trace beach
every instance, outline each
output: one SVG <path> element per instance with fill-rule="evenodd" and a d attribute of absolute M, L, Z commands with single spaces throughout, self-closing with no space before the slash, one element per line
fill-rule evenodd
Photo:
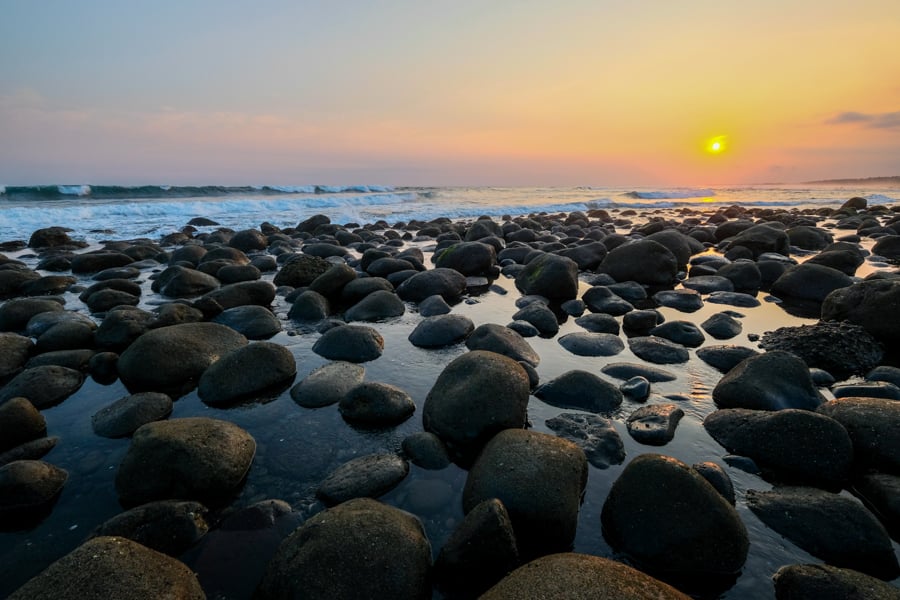
<path fill-rule="evenodd" d="M 624 561 L 699 597 L 774 598 L 773 574 L 786 565 L 831 562 L 766 524 L 756 509 L 759 495 L 786 481 L 832 492 L 850 489 L 873 464 L 850 461 L 841 475 L 816 479 L 827 468 L 814 464 L 810 478 L 779 471 L 778 459 L 754 466 L 715 439 L 704 423 L 716 410 L 752 408 L 713 394 L 726 374 L 701 357 L 703 349 L 732 346 L 765 354 L 766 334 L 781 328 L 817 325 L 827 294 L 872 279 L 897 282 L 897 258 L 872 252 L 899 234 L 897 190 L 789 189 L 589 190 L 398 189 L 375 186 L 230 191 L 199 197 L 196 188 L 176 197 L 153 191 L 149 200 L 132 191 L 100 193 L 97 186 L 43 195 L 6 188 L 0 218 L 5 270 L 29 274 L 6 286 L 5 305 L 23 298 L 58 298 L 64 308 L 95 323 L 81 345 L 39 340 L 45 328 L 9 316 L 7 333 L 35 341 L 3 383 L 8 384 L 45 354 L 43 365 L 64 364 L 84 379 L 40 409 L 48 435 L 60 438 L 41 459 L 68 475 L 45 515 L 25 528 L 8 525 L 0 535 L 1 595 L 9 594 L 76 547 L 103 523 L 150 497 L 126 490 L 121 474 L 133 448 L 132 433 L 107 437 L 96 434 L 95 414 L 134 392 L 166 392 L 174 401 L 165 420 L 210 419 L 234 424 L 252 438 L 254 448 L 241 481 L 206 502 L 208 531 L 175 554 L 197 577 L 207 597 L 250 598 L 281 542 L 290 532 L 338 501 L 323 500 L 322 485 L 342 464 L 375 454 L 403 457 L 402 477 L 371 496 L 418 518 L 434 560 L 467 515 L 470 471 L 495 431 L 476 441 L 456 439 L 425 406 L 440 402 L 444 370 L 469 353 L 511 347 L 467 344 L 469 336 L 487 326 L 501 326 L 534 353 L 503 355 L 527 381 L 520 425 L 501 427 L 565 439 L 551 421 L 565 414 L 601 416 L 621 442 L 620 453 L 580 455 L 586 479 L 576 496 L 571 537 L 556 549 Z M 676 458 L 699 488 L 696 465 L 713 462 L 733 485 L 735 504 L 710 499 L 747 529 L 745 554 L 728 571 L 666 572 L 615 531 L 610 491 L 634 459 L 648 454 Z M 201 369 L 165 381 L 133 347 L 142 338 L 191 324 L 210 324 L 226 311 L 252 304 L 270 310 L 269 332 L 233 340 L 218 329 L 189 334 L 219 342 Z M 358 407 L 343 399 L 321 407 L 298 401 L 298 387 L 319 369 L 341 360 L 365 369 L 359 380 L 396 387 L 411 401 L 394 416 L 347 417 Z M 897 367 L 897 346 L 876 327 L 862 325 L 844 337 L 875 335 L 885 351 L 876 359 L 862 353 L 847 373 L 815 374 L 808 392 L 817 398 L 812 406 L 767 406 L 763 412 L 801 408 L 819 415 L 817 406 L 841 398 L 840 384 L 860 384 L 875 366 Z M 471 328 L 438 345 L 409 341 L 425 319 L 424 300 L 406 281 L 437 269 L 456 272 L 426 297 L 443 296 L 450 314 L 469 320 Z M 556 399 L 546 385 L 574 371 L 591 373 L 617 402 L 601 408 Z M 98 341 L 98 331 L 121 302 L 147 318 L 127 340 Z M 410 456 L 408 437 L 435 431 L 454 461 L 438 469 Z M 331 351 L 319 345 L 328 333 L 345 330 L 344 320 L 368 330 L 376 354 L 363 356 L 363 341 Z M 674 334 L 649 330 L 667 323 L 682 323 L 702 340 L 663 343 L 647 354 L 633 340 Z M 221 526 L 243 510 L 268 500 L 282 500 L 265 527 Z M 229 354 L 261 343 L 281 347 L 288 355 L 273 347 L 260 363 L 237 361 L 213 382 L 207 374 Z M 776 283 L 782 274 L 829 251 L 845 253 L 801 281 Z M 717 275 L 725 265 L 778 263 L 778 273 L 760 267 L 755 288 L 735 285 L 745 274 Z M 634 433 L 634 412 L 654 406 L 672 407 L 645 420 L 655 436 L 662 421 L 670 436 L 646 438 Z M 544 273 L 556 268 L 555 260 L 576 274 L 545 287 L 528 288 L 542 276 L 529 263 L 549 259 Z M 900 549 L 893 531 L 880 556 L 888 566 L 874 575 L 897 587 L 900 581 L 890 565 Z M 309 279 L 286 277 L 293 255 L 303 255 L 317 275 Z M 653 259 L 614 258 L 653 238 Z M 715 337 L 705 326 L 723 312 L 735 331 Z M 449 589 L 436 578 L 432 597 L 471 597 L 473 591 Z M 357 302 L 382 292 L 383 303 L 349 318 Z M 628 330 L 629 312 L 656 320 L 653 326 Z M 745 231 L 761 224 L 765 240 L 734 241 Z M 528 308 L 557 320 L 542 331 L 539 316 L 518 315 Z M 172 372 L 183 363 L 179 342 L 171 342 Z M 109 282 L 105 299 L 84 293 L 102 281 Z M 639 267 L 632 280 L 614 274 L 622 264 Z M 30 234 L 58 225 L 75 231 L 53 231 L 38 242 Z M 239 318 L 214 327 L 239 329 L 248 325 Z M 391 284 L 381 287 L 356 283 L 380 277 Z M 789 403 L 796 394 L 775 391 L 772 397 Z M 100 262 L 75 258 L 100 251 Z M 891 463 L 877 468 L 896 479 Z M 512 519 L 517 535 L 531 530 Z M 654 368 L 672 376 L 653 380 Z M 866 397 L 865 388 L 845 397 Z"/>

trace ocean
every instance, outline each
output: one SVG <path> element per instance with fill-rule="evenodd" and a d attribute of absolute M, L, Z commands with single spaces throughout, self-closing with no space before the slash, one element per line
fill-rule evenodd
<path fill-rule="evenodd" d="M 730 206 L 785 208 L 836 207 L 852 196 L 865 197 L 870 204 L 900 203 L 900 187 L 797 186 L 680 187 L 662 188 L 566 187 L 394 187 L 379 185 L 328 186 L 320 185 L 282 186 L 168 186 L 46 185 L 42 186 L 0 186 L 0 241 L 27 239 L 34 230 L 53 225 L 69 227 L 73 238 L 90 242 L 110 238 L 158 237 L 179 230 L 193 217 L 206 217 L 227 228 L 244 229 L 268 222 L 280 228 L 292 226 L 314 214 L 325 214 L 338 224 L 429 220 L 437 218 L 473 219 L 483 215 L 496 217 L 536 212 L 565 212 L 594 209 L 667 209 Z"/>

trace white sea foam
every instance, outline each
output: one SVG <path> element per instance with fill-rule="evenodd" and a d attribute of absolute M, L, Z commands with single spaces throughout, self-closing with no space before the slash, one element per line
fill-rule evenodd
<path fill-rule="evenodd" d="M 0 185 L 0 195 L 4 195 L 6 192 L 6 187 L 2 185 Z"/>
<path fill-rule="evenodd" d="M 271 185 L 267 186 L 263 186 L 256 189 L 269 189 L 276 191 L 287 193 L 297 193 L 314 194 L 316 191 L 316 186 L 312 185 L 302 186 L 286 186 Z"/>
<path fill-rule="evenodd" d="M 654 200 L 667 199 L 686 199 L 693 198 L 712 197 L 716 195 L 715 191 L 711 189 L 678 189 L 674 190 L 650 191 L 632 191 L 625 195 L 638 199 Z"/>
<path fill-rule="evenodd" d="M 91 193 L 91 187 L 88 185 L 59 185 L 57 188 L 59 193 L 63 195 L 86 196 Z"/>
<path fill-rule="evenodd" d="M 883 194 L 874 193 L 864 196 L 870 202 L 878 204 L 887 204 L 899 202 L 900 198 L 891 197 Z"/>

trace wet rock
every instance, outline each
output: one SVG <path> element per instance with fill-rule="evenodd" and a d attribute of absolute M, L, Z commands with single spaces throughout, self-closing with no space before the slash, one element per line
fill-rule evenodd
<path fill-rule="evenodd" d="M 417 347 L 430 348 L 436 348 L 451 345 L 465 340 L 474 329 L 474 323 L 467 316 L 456 314 L 440 314 L 425 318 L 420 322 L 409 336 L 409 341 Z"/>
<path fill-rule="evenodd" d="M 153 550 L 175 557 L 180 556 L 205 535 L 210 528 L 206 520 L 208 509 L 198 502 L 177 500 L 165 500 L 144 504 L 119 514 L 104 522 L 92 532 L 89 539 L 101 536 L 115 536 L 129 539 Z"/>
<path fill-rule="evenodd" d="M 134 432 L 131 444 L 117 472 L 115 481 L 120 503 L 127 508 L 157 500 L 172 499 L 197 500 L 211 506 L 225 504 L 242 483 L 251 464 L 256 448 L 255 440 L 244 430 L 230 422 L 200 417 L 190 417 L 147 423 Z"/>
<path fill-rule="evenodd" d="M 405 305 L 393 291 L 379 290 L 368 295 L 345 312 L 345 318 L 349 321 L 378 321 L 403 315 L 405 311 Z"/>
<path fill-rule="evenodd" d="M 893 474 L 882 473 L 871 471 L 857 478 L 854 482 L 852 490 L 875 515 L 885 527 L 894 540 L 900 539 L 900 476 Z"/>
<path fill-rule="evenodd" d="M 802 549 L 834 566 L 854 569 L 884 579 L 892 579 L 900 575 L 900 569 L 888 535 L 884 528 L 877 520 L 858 500 L 812 488 L 785 487 L 766 492 L 748 490 L 746 494 L 747 506 L 769 527 L 787 538 Z"/>
<path fill-rule="evenodd" d="M 655 364 L 675 364 L 687 362 L 689 358 L 689 354 L 686 348 L 668 340 L 654 336 L 642 336 L 638 337 L 629 338 L 628 342 L 630 350 L 639 358 Z"/>
<path fill-rule="evenodd" d="M 896 259 L 900 258 L 900 236 L 896 235 L 888 235 L 879 238 L 876 242 L 872 249 L 873 254 L 879 256 L 883 256 L 889 259 Z"/>
<path fill-rule="evenodd" d="M 837 289 L 848 287 L 853 283 L 852 279 L 845 274 L 832 268 L 807 262 L 790 268 L 773 283 L 771 289 L 772 293 L 782 298 L 794 298 L 822 302 L 828 294 Z"/>
<path fill-rule="evenodd" d="M 631 437 L 641 444 L 656 446 L 663 446 L 673 439 L 678 422 L 684 415 L 684 411 L 674 404 L 667 403 L 649 405 L 637 409 L 626 419 L 626 426 Z"/>
<path fill-rule="evenodd" d="M 31 296 L 40 296 L 61 294 L 67 291 L 77 281 L 75 277 L 67 276 L 51 275 L 42 277 L 38 279 L 26 281 L 20 286 L 20 291 L 22 295 Z"/>
<path fill-rule="evenodd" d="M 172 411 L 173 405 L 172 399 L 165 394 L 153 392 L 145 392 L 127 396 L 101 409 L 92 416 L 92 426 L 95 433 L 103 437 L 114 438 L 128 436 L 141 426 L 147 423 L 167 418 Z"/>
<path fill-rule="evenodd" d="M 28 244 L 28 248 L 49 248 L 62 246 L 87 245 L 83 243 L 74 241 L 68 236 L 68 232 L 73 230 L 64 227 L 54 226 L 53 227 L 43 228 L 34 231 L 30 237 Z"/>
<path fill-rule="evenodd" d="M 774 576 L 776 600 L 845 600 L 851 598 L 864 598 L 868 600 L 900 600 L 900 591 L 889 584 L 857 571 L 821 564 L 809 564 L 807 565 L 792 565 L 781 567 Z"/>
<path fill-rule="evenodd" d="M 507 327 L 491 323 L 478 326 L 466 340 L 466 347 L 470 350 L 482 350 L 497 353 L 511 358 L 516 361 L 523 361 L 535 366 L 540 362 L 540 357 L 520 335 Z"/>
<path fill-rule="evenodd" d="M 634 310 L 634 306 L 614 293 L 611 289 L 605 286 L 593 286 L 583 294 L 582 299 L 588 309 L 592 312 L 606 314 L 613 316 L 620 316 Z"/>
<path fill-rule="evenodd" d="M 816 408 L 817 412 L 836 420 L 847 430 L 853 443 L 855 464 L 859 467 L 869 467 L 893 473 L 900 473 L 900 402 L 885 399 L 856 397 L 848 397 L 827 402 Z"/>
<path fill-rule="evenodd" d="M 865 382 L 863 383 L 850 383 L 834 386 L 831 391 L 835 398 L 854 397 L 864 397 L 881 398 L 895 400 L 900 400 L 900 388 L 894 384 L 889 382 Z"/>
<path fill-rule="evenodd" d="M 623 442 L 613 426 L 611 420 L 595 415 L 587 415 L 579 413 L 564 413 L 545 421 L 546 425 L 559 436 L 576 444 L 583 450 L 589 463 L 599 469 L 606 469 L 613 465 L 621 464 L 625 458 L 625 451 Z"/>
<path fill-rule="evenodd" d="M 606 333 L 618 336 L 620 330 L 620 326 L 616 318 L 609 314 L 597 313 L 591 313 L 575 319 L 575 324 L 585 329 L 589 332 L 596 333 Z"/>
<path fill-rule="evenodd" d="M 200 296 L 219 287 L 220 283 L 216 278 L 201 271 L 180 266 L 171 266 L 161 273 L 154 281 L 151 287 L 153 291 L 167 297 L 174 298 L 184 298 Z"/>
<path fill-rule="evenodd" d="M 727 373 L 738 364 L 750 357 L 761 354 L 755 350 L 743 346 L 729 345 L 716 345 L 714 346 L 707 346 L 696 350 L 696 356 L 706 363 L 723 373 Z"/>
<path fill-rule="evenodd" d="M 399 424 L 409 418 L 415 410 L 415 403 L 407 393 L 398 387 L 379 382 L 365 382 L 357 385 L 348 391 L 346 395 L 340 400 L 339 410 L 343 418 L 350 422 L 367 426 L 381 427 Z"/>
<path fill-rule="evenodd" d="M 818 227 L 806 226 L 801 225 L 789 228 L 786 232 L 791 245 L 807 250 L 822 250 L 828 246 L 833 240 L 832 234 L 826 230 Z"/>
<path fill-rule="evenodd" d="M 122 307 L 109 311 L 95 332 L 95 343 L 100 348 L 120 352 L 126 348 L 145 332 L 154 321 L 154 314 L 132 307 Z"/>
<path fill-rule="evenodd" d="M 853 461 L 853 444 L 845 428 L 835 420 L 807 410 L 786 409 L 775 411 L 758 411 L 742 409 L 728 409 L 712 412 L 704 421 L 704 426 L 713 438 L 730 452 L 749 457 L 760 466 L 764 473 L 775 480 L 839 488 L 848 480 Z"/>
<path fill-rule="evenodd" d="M 212 319 L 212 322 L 227 326 L 250 340 L 261 340 L 270 338 L 282 330 L 281 322 L 269 309 L 256 305 L 246 305 L 227 309 Z"/>
<path fill-rule="evenodd" d="M 698 473 L 705 479 L 734 507 L 736 500 L 733 484 L 727 473 L 722 467 L 715 463 L 708 461 L 692 465 L 692 469 Z"/>
<path fill-rule="evenodd" d="M 0 389 L 0 405 L 11 399 L 18 397 L 25 397 L 39 410 L 55 406 L 77 391 L 83 383 L 85 377 L 78 371 L 57 365 L 44 365 L 26 369 L 20 373 L 8 383 Z"/>
<path fill-rule="evenodd" d="M 122 267 L 135 261 L 132 258 L 124 254 L 117 252 L 111 252 L 100 251 L 74 255 L 72 259 L 71 264 L 71 269 L 74 274 L 85 274 L 96 273 L 111 268 Z"/>
<path fill-rule="evenodd" d="M 66 471 L 48 463 L 37 460 L 18 460 L 0 466 L 0 529 L 29 528 L 32 518 L 45 514 L 59 495 L 68 478 Z"/>
<path fill-rule="evenodd" d="M 439 295 L 435 295 L 426 298 L 419 302 L 418 310 L 420 315 L 427 318 L 428 317 L 446 314 L 450 312 L 451 308 L 444 299 L 444 298 Z"/>
<path fill-rule="evenodd" d="M 438 436 L 429 432 L 416 432 L 403 439 L 402 446 L 403 452 L 412 463 L 425 469 L 434 470 L 441 470 L 448 466 L 451 462 L 449 455 L 445 446 Z"/>
<path fill-rule="evenodd" d="M 436 268 L 430 270 L 417 273 L 406 279 L 397 287 L 397 293 L 403 300 L 415 302 L 419 302 L 433 295 L 440 295 L 446 302 L 451 302 L 459 298 L 466 291 L 466 277 L 454 269 Z"/>
<path fill-rule="evenodd" d="M 409 473 L 409 464 L 396 454 L 372 454 L 359 457 L 343 464 L 326 477 L 318 487 L 315 495 L 327 506 L 334 506 L 353 499 L 365 497 L 376 498 L 386 493 L 398 485 Z"/>
<path fill-rule="evenodd" d="M 331 267 L 331 263 L 322 258 L 312 256 L 305 254 L 292 254 L 290 260 L 284 263 L 281 268 L 276 274 L 273 280 L 274 286 L 287 286 L 298 288 L 309 286 L 315 279 L 326 271 Z"/>
<path fill-rule="evenodd" d="M 201 375 L 198 386 L 198 396 L 206 403 L 213 406 L 223 406 L 247 399 L 272 397 L 291 384 L 296 374 L 296 362 L 290 350 L 279 344 L 268 342 L 256 342 L 230 351 L 222 355 L 220 359 L 209 366 Z"/>
<path fill-rule="evenodd" d="M 117 366 L 121 378 L 130 391 L 160 391 L 177 397 L 194 387 L 206 369 L 226 354 L 247 344 L 246 338 L 226 326 L 213 323 L 187 323 L 152 330 L 142 335 L 121 354 Z"/>
<path fill-rule="evenodd" d="M 649 335 L 656 336 L 665 339 L 680 345 L 695 348 L 699 346 L 705 341 L 705 337 L 699 327 L 692 322 L 681 320 L 677 320 L 664 323 L 650 330 Z"/>
<path fill-rule="evenodd" d="M 853 277 L 858 269 L 864 262 L 864 258 L 858 251 L 848 250 L 835 250 L 822 252 L 812 257 L 806 261 L 806 264 L 816 264 L 828 267 L 841 272 L 848 276 Z"/>
<path fill-rule="evenodd" d="M 673 381 L 678 377 L 674 374 L 661 368 L 649 365 L 645 365 L 628 363 L 610 363 L 600 369 L 605 374 L 616 379 L 629 380 L 635 377 L 642 377 L 651 382 L 662 382 Z"/>
<path fill-rule="evenodd" d="M 720 340 L 730 339 L 740 334 L 742 330 L 742 326 L 740 322 L 729 314 L 723 313 L 716 313 L 712 315 L 701 324 L 702 329 L 714 338 Z"/>
<path fill-rule="evenodd" d="M 342 257 L 347 255 L 348 251 L 342 247 L 331 243 L 321 242 L 305 244 L 302 248 L 302 252 L 309 255 L 322 258 L 337 257 Z"/>
<path fill-rule="evenodd" d="M 777 253 L 788 257 L 790 250 L 790 243 L 786 232 L 766 223 L 752 226 L 738 233 L 729 242 L 727 247 L 730 251 L 736 247 L 744 247 L 750 251 L 754 259 L 765 253 Z"/>
<path fill-rule="evenodd" d="M 900 387 L 900 368 L 887 365 L 881 365 L 868 372 L 865 376 L 865 381 L 883 381 L 888 382 Z"/>
<path fill-rule="evenodd" d="M 341 361 L 330 363 L 318 368 L 312 372 L 301 381 L 292 387 L 290 394 L 293 400 L 298 404 L 306 408 L 317 408 L 337 403 L 354 387 L 363 381 L 365 371 L 364 367 L 348 362 Z"/>
<path fill-rule="evenodd" d="M 16 298 L 0 305 L 0 331 L 7 332 L 23 332 L 31 318 L 39 314 L 47 312 L 61 312 L 65 310 L 62 302 L 53 299 L 39 298 Z"/>
<path fill-rule="evenodd" d="M 624 342 L 616 335 L 609 333 L 576 332 L 560 337 L 558 341 L 561 346 L 573 354 L 580 356 L 613 356 L 622 352 L 625 346 Z"/>
<path fill-rule="evenodd" d="M 229 246 L 245 252 L 250 252 L 256 250 L 265 250 L 268 245 L 268 239 L 262 232 L 252 229 L 237 231 L 231 238 L 228 243 Z"/>
<path fill-rule="evenodd" d="M 423 409 L 423 423 L 425 430 L 435 434 L 446 444 L 452 458 L 456 461 L 470 463 L 489 439 L 506 428 L 524 428 L 530 387 L 527 373 L 516 361 L 496 353 L 484 351 L 471 351 L 455 359 L 442 371 L 427 397 Z"/>
<path fill-rule="evenodd" d="M 556 316 L 550 308 L 541 303 L 533 303 L 515 312 L 512 318 L 515 320 L 525 321 L 534 326 L 538 331 L 541 336 L 550 337 L 555 336 L 559 331 L 559 324 Z"/>
<path fill-rule="evenodd" d="M 848 321 L 862 327 L 875 337 L 888 344 L 900 343 L 900 320 L 888 318 L 895 313 L 900 302 L 900 279 L 873 279 L 860 282 L 848 287 L 837 289 L 829 294 L 823 302 L 821 316 L 822 320 Z"/>
<path fill-rule="evenodd" d="M 568 300 L 576 297 L 578 292 L 578 266 L 576 262 L 569 258 L 552 254 L 543 254 L 528 262 L 515 279 L 516 288 L 525 295 L 539 295 L 552 300 Z"/>
<path fill-rule="evenodd" d="M 88 370 L 90 359 L 94 356 L 94 351 L 89 349 L 75 349 L 73 350 L 60 350 L 42 353 L 31 358 L 25 365 L 26 370 L 42 366 L 59 366 L 77 371 L 84 372 Z"/>
<path fill-rule="evenodd" d="M 149 329 L 164 327 L 186 323 L 193 323 L 205 321 L 204 313 L 198 309 L 178 301 L 160 305 L 155 310 L 155 316 L 148 326 Z"/>
<path fill-rule="evenodd" d="M 581 370 L 571 370 L 537 388 L 534 392 L 535 396 L 548 404 L 559 408 L 581 410 L 597 413 L 610 413 L 619 407 L 623 400 L 623 395 L 617 387 L 589 372 Z"/>
<path fill-rule="evenodd" d="M 518 550 L 511 521 L 504 505 L 500 500 L 494 498 L 483 501 L 474 507 L 452 533 L 442 548 L 435 563 L 435 576 L 441 586 L 449 590 L 456 590 L 470 594 L 479 594 L 508 574 L 519 564 Z"/>
<path fill-rule="evenodd" d="M 720 275 L 706 275 L 704 276 L 692 276 L 682 282 L 683 287 L 689 289 L 694 290 L 702 294 L 707 294 L 718 291 L 724 291 L 729 292 L 734 291 L 734 285 L 730 279 Z"/>
<path fill-rule="evenodd" d="M 58 437 L 52 436 L 50 437 L 43 437 L 22 443 L 4 452 L 0 453 L 0 466 L 6 465 L 15 461 L 30 460 L 39 460 L 55 448 L 59 441 Z"/>
<path fill-rule="evenodd" d="M 41 276 L 36 272 L 26 268 L 27 267 L 0 270 L 0 299 L 6 299 L 21 295 L 23 288 L 31 282 L 39 280 Z M 68 270 L 68 263 L 64 268 L 59 270 Z"/>
<path fill-rule="evenodd" d="M 618 282 L 632 281 L 653 286 L 661 286 L 670 285 L 675 282 L 678 269 L 678 260 L 672 252 L 660 243 L 647 239 L 627 243 L 611 249 L 597 270 L 609 274 Z"/>
<path fill-rule="evenodd" d="M 240 306 L 253 305 L 268 307 L 274 300 L 276 293 L 275 287 L 267 281 L 245 281 L 226 285 L 206 293 L 194 304 L 206 313 L 206 306 L 215 306 L 213 314 L 217 314 L 224 310 Z"/>
<path fill-rule="evenodd" d="M 453 269 L 465 275 L 476 275 L 489 274 L 497 261 L 496 251 L 493 246 L 475 241 L 454 244 L 442 250 L 435 251 L 434 262 L 437 268 L 448 268 Z"/>
<path fill-rule="evenodd" d="M 288 317 L 295 321 L 318 321 L 324 319 L 330 314 L 331 310 L 330 304 L 326 298 L 320 294 L 310 290 L 306 290 L 295 298 L 288 313 Z"/>
<path fill-rule="evenodd" d="M 345 263 L 340 263 L 333 265 L 309 284 L 309 289 L 320 294 L 325 297 L 331 299 L 337 299 L 346 285 L 357 278 L 357 274 L 355 270 Z"/>
<path fill-rule="evenodd" d="M 642 402 L 646 401 L 650 394 L 651 384 L 645 377 L 639 376 L 635 376 L 622 383 L 619 388 L 625 397 L 634 402 Z"/>
<path fill-rule="evenodd" d="M 716 272 L 717 275 L 729 279 L 732 283 L 734 290 L 739 291 L 758 290 L 762 284 L 762 276 L 756 263 L 742 260 L 727 264 L 719 268 Z"/>
<path fill-rule="evenodd" d="M 37 338 L 35 345 L 36 352 L 41 353 L 64 350 L 69 350 L 94 347 L 94 333 L 96 326 L 77 321 L 65 321 L 53 326 Z"/>
<path fill-rule="evenodd" d="M 505 505 L 511 520 L 522 556 L 534 556 L 570 548 L 574 540 L 582 494 L 586 485 L 588 469 L 584 452 L 576 445 L 561 438 L 529 430 L 509 429 L 497 434 L 486 446 L 470 470 L 463 493 L 463 508 L 467 513 L 482 501 L 497 498 Z"/>
<path fill-rule="evenodd" d="M 715 304 L 723 304 L 738 307 L 750 308 L 760 306 L 760 301 L 752 295 L 738 292 L 714 292 L 706 298 L 707 302 Z"/>
<path fill-rule="evenodd" d="M 692 575 L 714 576 L 735 573 L 744 565 L 749 546 L 747 532 L 736 510 L 696 471 L 674 458 L 653 454 L 643 454 L 632 460 L 614 483 L 604 504 L 601 515 L 604 536 L 612 547 L 654 572 L 685 576 Z"/>
<path fill-rule="evenodd" d="M 691 289 L 681 289 L 679 290 L 664 290 L 654 294 L 653 299 L 660 305 L 666 307 L 675 309 L 681 312 L 692 313 L 703 307 L 703 301 L 699 293 Z"/>
<path fill-rule="evenodd" d="M 0 405 L 0 453 L 19 445 L 43 437 L 46 433 L 46 423 L 43 416 L 26 398 L 14 397 Z"/>
<path fill-rule="evenodd" d="M 20 372 L 24 366 L 34 348 L 34 344 L 30 338 L 13 333 L 0 333 L 0 382 Z"/>
<path fill-rule="evenodd" d="M 779 350 L 775 350 L 746 359 L 727 372 L 713 390 L 713 399 L 718 408 L 744 408 L 756 410 L 777 410 L 792 408 L 815 410 L 824 400 L 812 382 L 807 366 L 801 359 L 790 353 Z"/>
<path fill-rule="evenodd" d="M 431 548 L 420 521 L 411 514 L 366 498 L 350 501 L 313 516 L 282 543 L 270 564 L 256 595 L 261 600 L 287 599 L 302 596 L 313 598 L 369 598 L 373 600 L 423 600 L 431 596 Z"/>
<path fill-rule="evenodd" d="M 384 346 L 384 341 L 381 335 L 374 329 L 370 327 L 357 325 L 344 325 L 327 330 L 313 345 L 312 351 L 321 356 L 330 360 L 360 363 L 375 360 L 381 356 Z"/>
<path fill-rule="evenodd" d="M 520 567 L 481 596 L 482 600 L 529 600 L 533 598 L 566 598 L 570 600 L 636 600 L 640 599 L 671 600 L 688 600 L 687 596 L 666 584 L 622 563 L 596 556 L 567 552 L 541 557 Z"/>

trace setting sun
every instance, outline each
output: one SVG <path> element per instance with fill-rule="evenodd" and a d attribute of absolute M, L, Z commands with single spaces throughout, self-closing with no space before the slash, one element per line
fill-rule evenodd
<path fill-rule="evenodd" d="M 725 150 L 725 144 L 726 136 L 717 136 L 707 141 L 706 145 L 706 149 L 708 153 L 715 154 L 719 154 Z"/>

